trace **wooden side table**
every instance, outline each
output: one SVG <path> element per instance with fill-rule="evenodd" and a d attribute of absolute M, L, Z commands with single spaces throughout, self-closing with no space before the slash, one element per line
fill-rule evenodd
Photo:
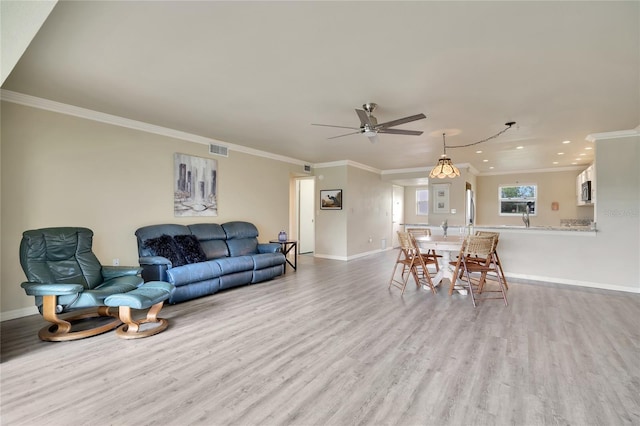
<path fill-rule="evenodd" d="M 285 256 L 286 262 L 295 270 L 297 270 L 297 255 L 298 257 L 297 248 L 297 240 L 291 240 L 281 241 L 277 239 L 268 241 L 271 243 L 277 243 L 281 244 L 282 252 Z M 293 264 L 288 255 L 293 249 Z M 286 274 L 286 263 L 285 265 L 284 271 Z"/>

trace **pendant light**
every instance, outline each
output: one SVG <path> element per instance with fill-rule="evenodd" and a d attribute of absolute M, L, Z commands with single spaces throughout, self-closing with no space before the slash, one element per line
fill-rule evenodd
<path fill-rule="evenodd" d="M 439 179 L 460 177 L 459 169 L 453 165 L 452 161 L 446 154 L 447 147 L 445 137 L 445 133 L 443 133 L 443 153 L 435 166 L 431 171 L 428 178 L 439 178 Z M 509 122 L 505 123 L 506 128 L 491 136 L 482 140 L 464 145 L 454 146 L 449 146 L 449 148 L 462 148 L 471 146 L 486 142 L 499 136 L 511 128 L 517 123 L 514 120 Z"/>
<path fill-rule="evenodd" d="M 443 133 L 443 153 L 438 161 L 437 165 L 432 169 L 429 175 L 429 178 L 437 178 L 442 179 L 447 178 L 454 178 L 460 176 L 459 169 L 453 165 L 452 161 L 446 154 L 446 148 L 445 133 Z"/>

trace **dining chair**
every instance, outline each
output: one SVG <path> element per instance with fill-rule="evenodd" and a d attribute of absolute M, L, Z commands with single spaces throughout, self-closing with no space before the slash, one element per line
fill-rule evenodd
<path fill-rule="evenodd" d="M 422 285 L 427 285 L 435 295 L 436 292 L 434 287 L 426 264 L 423 257 L 420 253 L 415 241 L 408 232 L 404 232 L 398 231 L 398 236 L 400 244 L 400 249 L 391 277 L 389 284 L 389 289 L 393 286 L 401 289 L 403 295 L 410 276 L 412 276 L 418 288 Z M 398 268 L 401 267 L 399 278 L 397 275 Z"/>
<path fill-rule="evenodd" d="M 481 231 L 476 231 L 475 236 L 492 236 L 496 238 L 494 250 L 493 254 L 497 265 L 503 280 L 505 288 L 508 290 L 509 287 L 503 270 L 501 262 L 498 255 L 497 248 L 498 243 L 500 234 L 499 232 Z"/>
<path fill-rule="evenodd" d="M 457 260 L 454 277 L 458 276 L 460 270 L 467 284 L 474 308 L 477 306 L 476 302 L 480 300 L 491 299 L 503 299 L 506 307 L 508 304 L 504 283 L 502 276 L 496 263 L 494 253 L 497 240 L 496 236 L 469 236 L 464 242 Z M 500 290 L 485 290 L 484 286 L 487 280 L 489 274 L 495 275 Z M 480 296 L 481 293 L 493 293 L 500 292 L 502 297 L 484 296 Z M 479 274 L 479 278 L 472 277 L 472 274 Z"/>
<path fill-rule="evenodd" d="M 499 240 L 499 233 L 495 232 L 481 231 L 476 231 L 475 236 L 479 237 L 490 238 L 494 240 L 494 249 L 492 255 L 498 266 L 498 271 L 507 290 L 508 290 L 508 285 L 503 271 L 500 265 L 497 255 L 497 247 Z M 470 263 L 477 263 L 487 265 L 490 260 L 476 256 L 467 256 L 466 261 Z M 474 280 L 479 293 L 482 293 L 484 288 L 485 280 L 483 276 L 476 279 L 472 277 Z M 459 279 L 463 279 L 463 271 L 460 269 L 457 275 Z M 451 265 L 455 265 L 456 262 L 450 262 Z"/>
<path fill-rule="evenodd" d="M 425 251 L 420 249 L 419 250 L 424 260 L 426 265 L 435 265 L 435 273 L 439 272 L 439 263 L 438 259 L 443 257 L 436 254 L 435 250 L 429 250 Z M 431 230 L 428 228 L 410 228 L 406 230 L 413 238 L 421 236 L 431 236 Z"/>

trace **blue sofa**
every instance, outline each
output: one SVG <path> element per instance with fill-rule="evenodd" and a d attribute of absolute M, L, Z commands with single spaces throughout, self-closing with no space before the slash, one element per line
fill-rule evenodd
<path fill-rule="evenodd" d="M 165 224 L 146 226 L 136 230 L 140 266 L 142 267 L 142 276 L 145 281 L 166 281 L 176 286 L 169 299 L 169 303 L 173 304 L 215 293 L 222 290 L 243 285 L 257 283 L 272 279 L 284 273 L 285 256 L 281 252 L 280 244 L 269 243 L 265 244 L 258 243 L 258 229 L 250 222 L 235 221 L 222 224 L 206 223 L 189 225 Z"/>

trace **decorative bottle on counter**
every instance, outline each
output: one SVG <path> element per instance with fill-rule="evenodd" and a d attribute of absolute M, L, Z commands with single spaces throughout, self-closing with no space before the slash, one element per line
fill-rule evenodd
<path fill-rule="evenodd" d="M 284 242 L 287 241 L 287 233 L 283 230 L 279 232 L 278 239 L 280 242 Z"/>

